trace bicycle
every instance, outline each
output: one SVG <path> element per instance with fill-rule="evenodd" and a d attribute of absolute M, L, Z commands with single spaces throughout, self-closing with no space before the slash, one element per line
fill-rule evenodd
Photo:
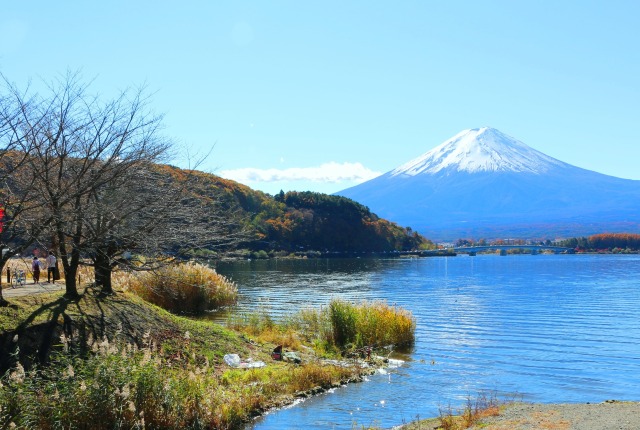
<path fill-rule="evenodd" d="M 25 270 L 20 270 L 14 269 L 13 271 L 13 275 L 11 281 L 11 286 L 12 288 L 16 288 L 19 286 L 25 286 L 26 284 L 26 275 L 24 271 Z"/>

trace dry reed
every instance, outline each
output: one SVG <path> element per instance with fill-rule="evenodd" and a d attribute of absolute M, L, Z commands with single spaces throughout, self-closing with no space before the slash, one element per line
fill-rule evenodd
<path fill-rule="evenodd" d="M 237 288 L 235 284 L 209 267 L 198 263 L 187 263 L 176 265 L 168 266 L 152 272 L 143 272 L 128 276 L 120 275 L 116 279 L 119 285 L 127 288 L 144 299 L 163 308 L 176 313 L 197 314 L 236 303 L 237 297 Z"/>

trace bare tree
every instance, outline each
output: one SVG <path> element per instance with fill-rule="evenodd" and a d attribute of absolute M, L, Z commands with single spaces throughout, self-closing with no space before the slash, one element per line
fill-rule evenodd
<path fill-rule="evenodd" d="M 87 219 L 93 239 L 89 254 L 95 267 L 95 278 L 103 293 L 111 293 L 111 270 L 118 265 L 124 265 L 133 270 L 152 270 L 191 255 L 194 251 L 202 248 L 213 249 L 234 244 L 246 237 L 241 221 L 231 212 L 221 206 L 216 198 L 204 199 L 193 191 L 198 188 L 199 172 L 178 169 L 163 165 L 149 163 L 129 172 L 119 178 L 95 196 L 94 213 Z"/>
<path fill-rule="evenodd" d="M 40 190 L 43 207 L 50 215 L 49 232 L 53 246 L 58 248 L 65 276 L 66 295 L 72 297 L 77 296 L 77 272 L 85 254 L 96 244 L 95 235 L 101 228 L 91 230 L 92 223 L 101 223 L 106 214 L 100 213 L 99 196 L 118 185 L 119 180 L 135 171 L 139 165 L 160 160 L 171 145 L 157 134 L 162 117 L 148 113 L 146 100 L 142 90 L 122 92 L 118 97 L 105 103 L 97 97 L 88 94 L 88 87 L 80 81 L 78 74 L 68 73 L 65 77 L 50 84 L 46 96 L 32 96 L 30 109 L 24 109 L 28 124 L 33 124 L 33 118 L 39 118 L 38 126 L 30 128 L 18 142 L 18 149 L 26 154 L 25 163 L 34 179 L 32 184 Z M 25 107 L 28 101 L 15 90 L 14 97 L 18 105 Z"/>
<path fill-rule="evenodd" d="M 0 275 L 4 272 L 4 268 L 11 256 L 22 252 L 34 243 L 46 228 L 51 219 L 49 214 L 41 210 L 41 202 L 38 190 L 33 185 L 34 177 L 26 165 L 27 154 L 25 142 L 29 140 L 26 136 L 39 127 L 42 119 L 32 115 L 33 100 L 25 99 L 3 76 L 4 90 L 0 97 Z M 0 305 L 6 304 L 0 285 Z"/>
<path fill-rule="evenodd" d="M 173 187 L 163 183 L 154 175 L 153 164 L 142 162 L 114 178 L 109 183 L 93 191 L 91 204 L 86 212 L 84 221 L 87 239 L 85 253 L 92 262 L 94 269 L 96 285 L 101 287 L 103 293 L 112 294 L 111 275 L 113 268 L 120 264 L 141 269 L 147 269 L 164 261 L 168 257 L 163 253 L 162 240 L 156 239 L 165 233 L 164 223 L 175 206 L 173 200 L 179 191 Z M 133 253 L 144 255 L 144 258 L 132 259 Z"/>
<path fill-rule="evenodd" d="M 96 283 L 104 293 L 112 293 L 111 272 L 116 265 L 123 264 L 140 269 L 154 268 L 195 248 L 215 246 L 237 240 L 239 229 L 230 227 L 236 222 L 229 214 L 222 215 L 215 201 L 201 199 L 191 191 L 199 177 L 198 172 L 175 169 L 161 164 L 169 155 L 172 145 L 160 132 L 162 117 L 151 113 L 143 90 L 127 90 L 107 102 L 89 94 L 87 85 L 83 84 L 77 74 L 70 73 L 50 85 L 45 95 L 26 96 L 12 87 L 11 98 L 22 118 L 12 141 L 22 160 L 27 179 L 11 174 L 11 178 L 23 186 L 31 186 L 38 190 L 36 202 L 48 216 L 38 221 L 39 229 L 32 234 L 58 249 L 64 272 L 67 298 L 77 296 L 77 275 L 80 264 L 94 265 Z M 134 254 L 145 257 L 132 261 L 128 256 Z"/>

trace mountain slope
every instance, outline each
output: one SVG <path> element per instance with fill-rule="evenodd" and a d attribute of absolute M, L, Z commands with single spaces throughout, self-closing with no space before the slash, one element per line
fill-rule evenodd
<path fill-rule="evenodd" d="M 606 231 L 638 231 L 640 223 L 640 182 L 612 177 L 576 167 L 550 157 L 494 129 L 485 127 L 462 132 L 430 151 L 389 172 L 362 184 L 336 193 L 360 202 L 382 216 L 403 225 L 408 225 L 435 240 L 447 240 L 462 237 L 488 238 L 521 237 L 549 237 L 567 235 L 585 235 Z"/>
<path fill-rule="evenodd" d="M 203 205 L 225 223 L 224 234 L 229 237 L 242 233 L 244 239 L 240 247 L 251 250 L 298 252 L 302 251 L 345 252 L 386 252 L 428 248 L 434 245 L 417 233 L 381 218 L 367 208 L 356 202 L 344 197 L 308 192 L 289 192 L 273 196 L 252 189 L 242 184 L 207 173 L 195 171 L 186 171 L 175 167 L 163 165 L 157 168 L 167 180 L 187 181 L 191 195 L 184 197 L 191 204 Z"/>

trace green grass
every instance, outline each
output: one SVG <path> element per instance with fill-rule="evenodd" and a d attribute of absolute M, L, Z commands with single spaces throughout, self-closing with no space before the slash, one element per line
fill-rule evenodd
<path fill-rule="evenodd" d="M 118 291 L 112 296 L 101 296 L 97 290 L 87 288 L 78 300 L 68 301 L 60 293 L 11 299 L 11 306 L 0 308 L 0 428 L 41 429 L 68 428 L 114 429 L 153 428 L 240 428 L 252 417 L 270 408 L 290 403 L 299 394 L 333 386 L 347 380 L 359 378 L 364 370 L 356 367 L 347 368 L 325 364 L 308 348 L 302 349 L 303 363 L 299 365 L 273 361 L 269 354 L 275 344 L 250 341 L 245 335 L 206 321 L 197 321 L 174 315 L 126 291 Z M 225 353 L 238 353 L 243 359 L 250 358 L 268 363 L 264 368 L 242 370 L 229 368 L 221 359 Z"/>
<path fill-rule="evenodd" d="M 247 331 L 253 335 L 286 346 L 301 342 L 310 343 L 320 350 L 330 354 L 368 347 L 380 347 L 391 346 L 404 348 L 412 346 L 415 340 L 415 319 L 410 312 L 380 301 L 352 303 L 339 299 L 333 299 L 329 304 L 318 309 L 308 309 L 302 310 L 280 322 L 273 321 L 265 311 L 259 311 L 252 314 L 236 316 L 228 324 L 236 329 Z"/>
<path fill-rule="evenodd" d="M 336 346 L 342 350 L 348 347 L 361 348 L 366 346 L 379 347 L 387 346 L 408 347 L 414 345 L 416 320 L 409 311 L 393 306 L 381 301 L 353 303 L 338 299 L 333 299 L 328 306 L 316 311 L 308 311 L 300 317 L 304 327 L 305 322 L 314 321 L 318 330 L 312 331 L 324 337 L 317 340 Z"/>

